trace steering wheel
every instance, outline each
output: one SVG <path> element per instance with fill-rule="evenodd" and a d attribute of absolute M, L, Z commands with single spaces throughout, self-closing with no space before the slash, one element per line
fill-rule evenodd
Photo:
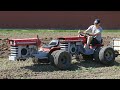
<path fill-rule="evenodd" d="M 87 36 L 85 37 L 89 36 L 89 33 L 85 33 L 81 32 L 80 33 L 79 32 L 80 36 Z"/>

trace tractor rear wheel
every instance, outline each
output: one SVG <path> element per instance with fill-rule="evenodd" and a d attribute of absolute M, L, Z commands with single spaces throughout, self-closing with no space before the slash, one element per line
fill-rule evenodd
<path fill-rule="evenodd" d="M 48 55 L 49 60 L 51 65 L 54 66 L 55 66 L 54 62 L 54 58 L 56 54 L 58 51 L 57 49 L 56 51 L 55 51 Z"/>
<path fill-rule="evenodd" d="M 108 46 L 107 47 L 103 47 L 100 51 L 99 54 L 99 58 L 102 63 L 108 65 L 113 65 L 113 64 L 115 60 L 115 53 L 113 49 L 114 48 L 112 48 Z"/>
<path fill-rule="evenodd" d="M 99 53 L 101 49 L 101 47 L 100 47 L 96 49 L 93 55 L 94 60 L 98 62 L 100 62 L 99 55 Z"/>
<path fill-rule="evenodd" d="M 54 51 L 51 55 L 53 56 L 53 61 L 50 63 L 54 63 L 54 66 L 62 70 L 68 69 L 70 67 L 71 63 L 71 55 L 67 52 L 63 50 L 58 50 Z"/>

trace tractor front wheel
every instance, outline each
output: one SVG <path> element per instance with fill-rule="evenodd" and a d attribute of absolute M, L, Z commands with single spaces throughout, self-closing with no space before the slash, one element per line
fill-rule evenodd
<path fill-rule="evenodd" d="M 108 65 L 112 65 L 114 63 L 115 59 L 115 53 L 113 49 L 114 48 L 112 48 L 108 46 L 107 47 L 103 47 L 100 51 L 99 54 L 99 58 L 102 63 Z"/>
<path fill-rule="evenodd" d="M 96 62 L 100 62 L 99 55 L 99 53 L 102 47 L 98 47 L 97 49 L 96 47 L 95 53 L 94 51 L 93 57 Z"/>

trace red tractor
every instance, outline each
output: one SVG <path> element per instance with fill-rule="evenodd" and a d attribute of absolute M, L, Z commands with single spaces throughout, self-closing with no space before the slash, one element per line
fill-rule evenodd
<path fill-rule="evenodd" d="M 35 46 L 38 47 L 37 42 L 38 41 L 37 39 L 36 44 L 32 45 L 31 48 L 32 49 L 24 50 L 23 55 L 24 53 L 24 55 L 28 52 L 27 56 L 26 57 L 26 58 L 24 56 L 24 58 L 25 60 L 27 57 L 31 57 L 34 63 L 50 63 L 54 66 L 60 69 L 68 69 L 70 67 L 72 58 L 74 56 L 77 58 L 75 59 L 80 59 L 80 56 L 82 56 L 84 60 L 89 59 L 95 60 L 107 65 L 110 65 L 114 63 L 115 57 L 118 55 L 115 55 L 115 52 L 113 48 L 109 46 L 104 47 L 101 42 L 101 44 L 91 45 L 90 43 L 90 48 L 88 50 L 84 49 L 84 45 L 86 44 L 87 40 L 87 35 L 80 34 L 80 36 L 68 37 L 60 37 L 55 40 L 49 41 L 51 42 L 47 45 L 39 46 L 41 47 L 37 50 L 35 49 L 34 51 L 32 48 L 33 47 Z M 24 46 L 29 48 L 30 44 L 26 43 L 26 45 L 24 42 Z M 19 59 L 23 59 L 23 58 L 20 54 L 19 57 L 20 55 Z M 17 52 L 21 54 L 22 50 L 22 49 L 20 49 L 21 51 Z M 14 42 L 16 41 L 14 40 L 9 40 Z M 32 52 L 28 50 L 33 50 L 33 52 Z M 16 47 L 15 45 L 11 47 Z M 26 51 L 26 53 L 25 54 L 24 52 Z M 16 58 L 18 59 L 17 55 Z M 19 47 L 21 47 L 20 45 Z"/>
<path fill-rule="evenodd" d="M 9 61 L 10 60 L 14 60 L 12 61 L 19 60 L 25 60 L 29 58 L 30 57 L 32 57 L 32 55 L 38 52 L 38 48 L 40 47 L 41 43 L 41 41 L 38 37 L 37 35 L 37 38 L 32 38 L 18 39 L 9 39 L 10 49 Z"/>

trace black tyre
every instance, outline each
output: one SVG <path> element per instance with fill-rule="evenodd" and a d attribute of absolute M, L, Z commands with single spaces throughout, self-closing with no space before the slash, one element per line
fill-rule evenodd
<path fill-rule="evenodd" d="M 17 59 L 17 61 L 26 61 L 28 59 Z"/>
<path fill-rule="evenodd" d="M 55 51 L 55 53 L 53 57 L 54 57 L 54 65 L 58 68 L 62 70 L 68 69 L 70 67 L 71 63 L 71 55 L 67 52 L 63 50 L 59 50 Z"/>
<path fill-rule="evenodd" d="M 94 60 L 98 62 L 100 62 L 99 55 L 99 53 L 101 49 L 101 47 L 100 47 L 96 49 L 93 55 Z"/>
<path fill-rule="evenodd" d="M 51 65 L 54 66 L 55 66 L 54 62 L 54 58 L 56 54 L 58 51 L 57 49 L 56 51 L 55 51 L 48 55 L 49 60 Z"/>
<path fill-rule="evenodd" d="M 108 46 L 107 47 L 103 47 L 100 51 L 99 54 L 99 58 L 102 63 L 108 65 L 113 65 L 115 60 L 115 53 L 113 49 L 114 48 L 112 48 Z"/>

